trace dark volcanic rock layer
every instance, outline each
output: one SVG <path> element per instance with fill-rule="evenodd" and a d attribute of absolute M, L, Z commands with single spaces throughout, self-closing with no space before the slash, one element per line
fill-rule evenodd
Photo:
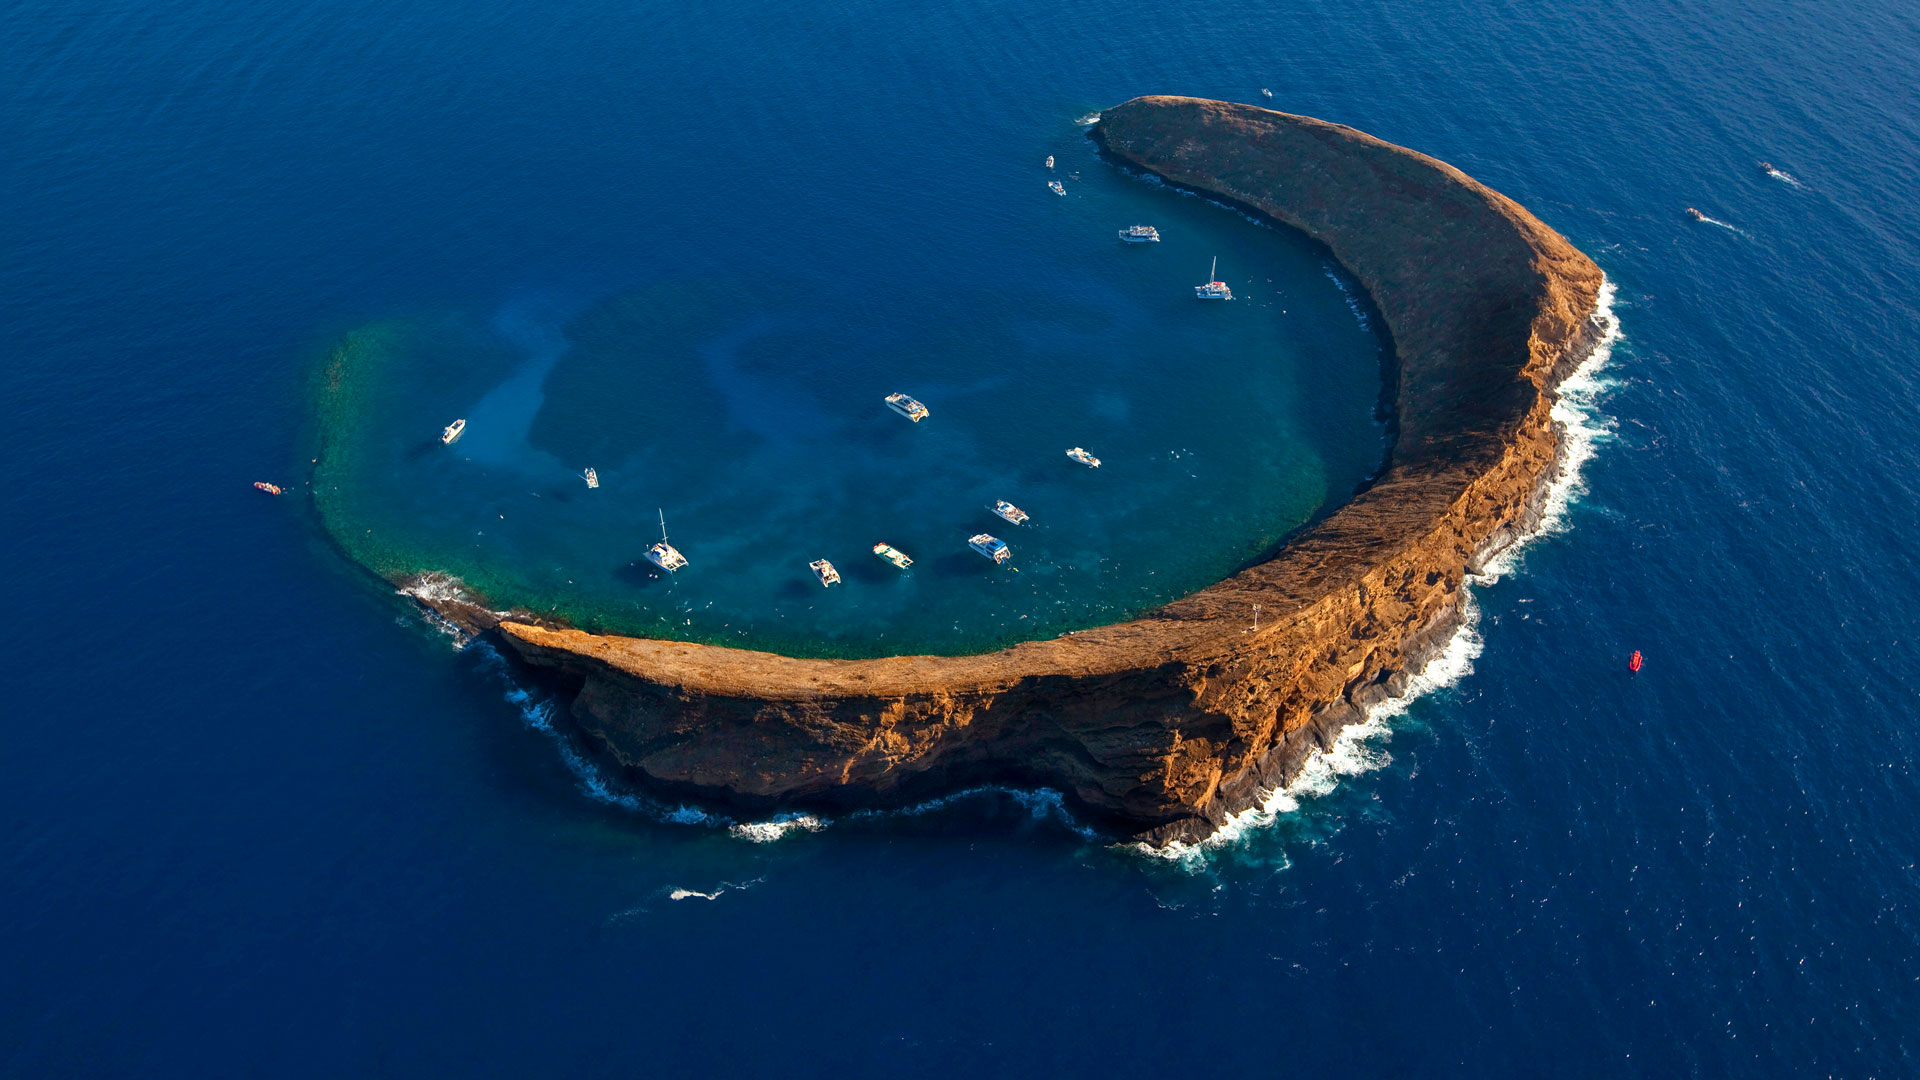
<path fill-rule="evenodd" d="M 1093 134 L 1112 159 L 1262 213 L 1317 238 L 1370 290 L 1395 342 L 1397 444 L 1379 481 L 1264 563 L 1133 621 L 977 656 L 820 660 L 669 641 L 602 636 L 491 613 L 440 593 L 426 602 L 457 622 L 492 629 L 522 657 L 577 687 L 572 714 L 633 775 L 658 787 L 754 808 L 887 806 L 981 782 L 1055 787 L 1098 825 L 1155 842 L 1202 837 L 1285 778 L 1365 706 L 1396 691 L 1458 623 L 1464 574 L 1531 524 L 1541 494 L 1557 467 L 1560 434 L 1549 414 L 1558 380 L 1589 353 L 1604 330 L 1594 316 L 1602 275 L 1592 262 L 1520 206 L 1443 163 L 1342 126 L 1242 105 L 1188 98 L 1143 97 L 1105 112 Z"/>

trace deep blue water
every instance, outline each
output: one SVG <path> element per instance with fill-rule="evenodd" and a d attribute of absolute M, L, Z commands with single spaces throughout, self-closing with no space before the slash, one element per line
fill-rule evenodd
<path fill-rule="evenodd" d="M 896 1074 L 1913 1075 L 1920 993 L 1915 507 L 1920 250 L 1920 21 L 1902 4 L 1654 3 L 1094 6 L 426 5 L 10 6 L 0 27 L 0 326 L 7 682 L 17 701 L 0 755 L 0 1073 L 23 1076 Z M 353 327 L 430 312 L 489 313 L 518 297 L 595 297 L 665 279 L 657 229 L 710 232 L 714 251 L 761 250 L 768 275 L 819 257 L 770 233 L 861 161 L 907 179 L 945 133 L 984 125 L 1010 141 L 982 178 L 1071 144 L 1086 111 L 1156 90 L 1261 101 L 1343 122 L 1439 156 L 1519 200 L 1594 256 L 1614 279 L 1626 337 L 1599 376 L 1601 440 L 1563 525 L 1478 596 L 1472 672 L 1416 702 L 1292 810 L 1184 863 L 1151 859 L 1085 839 L 1056 813 L 992 795 L 918 815 L 836 822 L 765 844 L 595 798 L 494 660 L 454 649 L 335 551 L 298 499 L 265 500 L 246 481 L 294 474 L 308 444 L 312 363 Z M 872 245 L 917 211 L 905 181 L 867 191 Z M 950 250 L 956 279 L 995 272 Z"/>

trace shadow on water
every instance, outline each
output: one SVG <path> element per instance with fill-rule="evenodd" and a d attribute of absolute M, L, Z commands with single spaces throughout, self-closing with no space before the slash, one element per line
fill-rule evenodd
<path fill-rule="evenodd" d="M 613 577 L 622 584 L 638 589 L 663 589 L 670 586 L 668 576 L 644 560 L 637 560 L 613 569 Z"/>
<path fill-rule="evenodd" d="M 980 578 L 997 568 L 983 557 L 968 551 L 953 553 L 936 557 L 928 562 L 934 575 L 943 578 Z"/>
<path fill-rule="evenodd" d="M 437 439 L 429 439 L 414 446 L 405 452 L 404 457 L 407 462 L 411 463 L 423 460 L 430 454 L 442 448 L 441 442 Z"/>

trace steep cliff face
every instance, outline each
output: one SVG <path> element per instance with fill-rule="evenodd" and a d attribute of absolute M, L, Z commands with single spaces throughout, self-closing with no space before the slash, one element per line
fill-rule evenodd
<path fill-rule="evenodd" d="M 638 778 L 660 787 L 753 807 L 888 805 L 984 781 L 1054 786 L 1099 825 L 1156 841 L 1203 836 L 1291 772 L 1361 707 L 1394 691 L 1458 621 L 1460 587 L 1471 564 L 1525 528 L 1555 467 L 1559 435 L 1549 417 L 1555 382 L 1591 349 L 1602 329 L 1592 319 L 1602 276 L 1593 263 L 1519 206 L 1442 163 L 1341 126 L 1237 104 L 1150 96 L 1108 110 L 1094 134 L 1113 159 L 1263 213 L 1320 239 L 1373 295 L 1396 344 L 1398 441 L 1389 467 L 1376 484 L 1287 547 L 1278 557 L 1136 620 L 979 656 L 812 660 L 688 643 L 599 636 L 498 615 L 452 598 L 425 601 L 460 622 L 491 627 L 523 657 L 577 685 L 573 716 Z"/>

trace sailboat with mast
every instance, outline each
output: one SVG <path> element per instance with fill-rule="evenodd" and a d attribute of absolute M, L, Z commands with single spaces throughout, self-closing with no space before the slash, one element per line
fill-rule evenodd
<path fill-rule="evenodd" d="M 1205 300 L 1232 300 L 1233 296 L 1228 285 L 1217 278 L 1217 255 L 1210 270 L 1210 281 L 1206 284 L 1194 286 L 1196 297 Z"/>
<path fill-rule="evenodd" d="M 660 510 L 661 541 L 647 550 L 646 557 L 657 566 L 671 573 L 688 565 L 688 560 L 668 542 L 663 510 Z"/>

